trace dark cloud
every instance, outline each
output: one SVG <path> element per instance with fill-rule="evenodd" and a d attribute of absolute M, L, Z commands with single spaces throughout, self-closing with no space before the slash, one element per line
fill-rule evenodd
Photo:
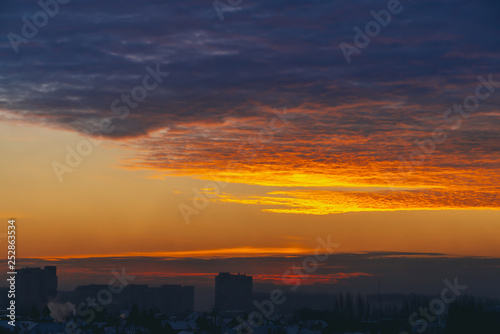
<path fill-rule="evenodd" d="M 494 81 L 499 81 L 499 5 L 497 1 L 447 0 L 401 1 L 403 9 L 348 65 L 339 47 L 340 42 L 353 43 L 355 25 L 362 28 L 373 18 L 369 12 L 387 8 L 386 1 L 261 1 L 243 0 L 240 9 L 225 13 L 222 23 L 210 1 L 202 5 L 195 1 L 90 1 L 70 1 L 26 44 L 20 44 L 18 55 L 13 51 L 7 37 L 10 32 L 21 33 L 23 15 L 31 15 L 41 9 L 33 1 L 4 1 L 0 6 L 1 15 L 0 32 L 4 38 L 0 46 L 2 65 L 0 72 L 0 109 L 5 113 L 18 113 L 25 122 L 45 122 L 50 125 L 83 132 L 94 129 L 102 118 L 111 116 L 110 108 L 113 101 L 143 82 L 147 66 L 159 66 L 171 75 L 129 114 L 128 119 L 113 119 L 114 131 L 104 135 L 114 138 L 146 137 L 138 146 L 146 153 L 141 158 L 145 163 L 164 167 L 172 164 L 165 152 L 176 161 L 185 156 L 185 149 L 194 146 L 189 159 L 205 160 L 215 151 L 219 155 L 226 154 L 222 146 L 231 146 L 248 133 L 258 131 L 269 117 L 268 108 L 286 106 L 295 112 L 298 130 L 294 135 L 294 149 L 278 136 L 272 152 L 296 150 L 295 154 L 325 161 L 339 153 L 362 155 L 379 154 L 381 139 L 392 144 L 383 146 L 383 152 L 412 151 L 414 138 L 428 136 L 442 121 L 443 112 L 475 91 L 478 75 L 493 74 Z M 496 111 L 500 94 L 495 94 L 481 105 L 481 113 L 476 114 L 453 147 L 441 147 L 444 152 L 468 154 L 472 146 L 478 154 L 498 152 L 498 116 L 484 115 Z M 237 120 L 239 125 L 221 139 L 208 131 L 201 142 L 197 128 L 214 125 L 215 132 L 224 132 L 230 120 Z M 150 139 L 147 134 L 160 129 L 170 129 L 159 138 Z"/>
<path fill-rule="evenodd" d="M 354 25 L 362 27 L 371 19 L 370 10 L 382 10 L 387 3 L 378 1 L 365 1 L 353 3 L 346 1 L 290 1 L 258 2 L 244 0 L 239 11 L 225 13 L 226 21 L 220 22 L 211 3 L 150 1 L 140 3 L 119 1 L 100 2 L 96 1 L 72 2 L 60 7 L 60 12 L 27 44 L 20 45 L 20 53 L 15 55 L 6 37 L 1 47 L 2 61 L 3 106 L 10 111 L 25 110 L 59 116 L 54 120 L 66 124 L 64 112 L 79 111 L 74 118 L 84 117 L 92 112 L 104 113 L 119 92 L 131 90 L 143 76 L 145 66 L 159 64 L 172 73 L 172 77 L 141 106 L 136 122 L 153 114 L 172 117 L 179 122 L 194 116 L 203 118 L 222 117 L 232 112 L 240 111 L 237 115 L 244 114 L 244 104 L 253 101 L 269 104 L 303 104 L 312 100 L 332 105 L 368 98 L 373 100 L 394 99 L 433 100 L 446 92 L 424 83 L 431 81 L 463 85 L 453 92 L 460 95 L 477 75 L 497 72 L 498 66 L 495 55 L 500 49 L 496 37 L 500 29 L 496 23 L 498 4 L 490 1 L 434 1 L 402 2 L 404 9 L 350 65 L 346 64 L 338 46 L 341 41 L 352 42 Z M 7 1 L 2 4 L 2 34 L 4 38 L 9 32 L 20 33 L 22 24 L 21 16 L 41 10 L 33 1 Z M 379 84 L 404 80 L 395 91 Z M 446 105 L 448 101 L 443 97 L 440 102 Z"/>

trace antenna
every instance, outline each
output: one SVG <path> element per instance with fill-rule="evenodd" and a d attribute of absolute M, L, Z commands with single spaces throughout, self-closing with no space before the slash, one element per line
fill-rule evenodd
<path fill-rule="evenodd" d="M 379 275 L 378 280 L 378 291 L 379 307 L 379 320 L 381 321 L 382 314 L 381 301 L 381 278 Z"/>

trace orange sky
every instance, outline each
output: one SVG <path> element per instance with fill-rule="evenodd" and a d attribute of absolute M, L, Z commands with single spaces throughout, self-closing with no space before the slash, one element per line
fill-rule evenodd
<path fill-rule="evenodd" d="M 304 254 L 315 248 L 316 237 L 329 235 L 340 244 L 342 252 L 379 251 L 436 252 L 460 255 L 499 256 L 500 215 L 497 189 L 498 173 L 485 164 L 471 171 L 470 165 L 455 169 L 437 167 L 435 161 L 444 158 L 438 153 L 412 173 L 392 183 L 387 182 L 387 171 L 394 170 L 387 158 L 348 160 L 327 166 L 326 162 L 307 164 L 305 158 L 275 158 L 271 164 L 271 153 L 240 161 L 244 164 L 240 169 L 202 168 L 192 161 L 169 171 L 139 163 L 133 169 L 129 163 L 141 154 L 134 145 L 125 145 L 126 141 L 105 141 L 59 182 L 51 166 L 53 161 L 64 161 L 66 145 L 75 147 L 84 138 L 71 132 L 14 123 L 0 123 L 0 152 L 4 158 L 0 180 L 4 189 L 0 194 L 0 215 L 6 219 L 14 216 L 18 221 L 18 256 L 35 258 L 78 257 L 93 255 L 196 257 L 289 254 Z M 193 206 L 194 188 L 209 195 L 210 201 L 200 210 Z M 196 211 L 186 224 L 179 207 L 188 206 Z M 225 180 L 217 195 L 209 179 Z M 212 161 L 224 166 L 231 159 L 213 156 Z M 146 139 L 140 137 L 134 144 Z"/>

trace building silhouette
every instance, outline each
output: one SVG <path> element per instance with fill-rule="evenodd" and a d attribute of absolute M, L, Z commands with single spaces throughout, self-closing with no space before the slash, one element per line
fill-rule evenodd
<path fill-rule="evenodd" d="M 160 298 L 159 309 L 161 313 L 172 315 L 176 315 L 187 314 L 194 311 L 194 286 L 166 285 L 162 285 L 159 289 L 159 294 Z"/>
<path fill-rule="evenodd" d="M 215 278 L 215 308 L 220 311 L 247 311 L 251 309 L 252 305 L 253 286 L 252 285 L 252 276 L 248 276 L 244 274 L 232 274 L 225 272 L 221 272 Z"/>
<path fill-rule="evenodd" d="M 20 313 L 27 313 L 34 307 L 40 310 L 46 306 L 50 298 L 56 297 L 57 293 L 58 280 L 57 275 L 57 268 L 54 266 L 45 266 L 43 269 L 38 267 L 32 268 L 22 268 L 17 271 L 16 284 L 16 303 L 19 307 Z"/>
<path fill-rule="evenodd" d="M 142 284 L 129 284 L 122 289 L 119 293 L 111 294 L 110 300 L 107 300 L 104 306 L 108 312 L 117 312 L 123 310 L 130 310 L 135 306 L 141 311 L 147 311 L 151 310 L 158 311 L 168 316 L 186 315 L 194 311 L 194 286 L 168 285 L 163 285 L 159 287 L 152 287 Z M 77 286 L 70 300 L 73 304 L 78 305 L 87 301 L 89 297 L 97 298 L 101 295 L 105 295 L 109 289 L 109 285 L 102 285 L 90 284 L 92 285 Z"/>

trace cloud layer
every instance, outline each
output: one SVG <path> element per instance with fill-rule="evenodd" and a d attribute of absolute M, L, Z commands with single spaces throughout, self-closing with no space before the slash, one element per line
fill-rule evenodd
<path fill-rule="evenodd" d="M 320 214 L 362 210 L 428 208 L 499 208 L 498 170 L 499 166 L 500 86 L 467 118 L 458 119 L 458 112 L 442 119 L 447 110 L 475 92 L 479 75 L 499 81 L 498 45 L 500 4 L 492 0 L 402 1 L 403 10 L 348 65 L 339 47 L 340 42 L 354 44 L 355 26 L 362 28 L 373 18 L 369 11 L 385 9 L 386 3 L 378 1 L 258 1 L 244 0 L 238 10 L 224 13 L 223 23 L 210 3 L 149 1 L 145 3 L 89 0 L 61 5 L 59 11 L 28 43 L 20 45 L 17 55 L 6 36 L 11 33 L 21 34 L 25 14 L 28 19 L 41 8 L 35 3 L 27 1 L 5 1 L 0 6 L 2 35 L 6 37 L 0 45 L 2 64 L 0 75 L 0 121 L 32 123 L 84 133 L 94 132 L 102 119 L 111 118 L 114 129 L 103 136 L 136 152 L 123 166 L 206 178 L 215 177 L 241 183 L 288 187 L 278 201 L 289 209 L 270 209 L 279 212 Z M 147 65 L 171 74 L 122 119 L 112 113 L 112 103 L 143 83 Z M 316 187 L 345 187 L 374 190 L 393 190 L 390 194 L 326 192 Z M 425 154 L 434 131 L 442 128 L 448 139 L 432 148 L 432 154 Z M 268 196 L 257 199 L 238 199 L 240 203 L 275 201 Z M 331 202 L 355 202 L 342 208 Z M 406 168 L 410 159 L 418 162 Z"/>

